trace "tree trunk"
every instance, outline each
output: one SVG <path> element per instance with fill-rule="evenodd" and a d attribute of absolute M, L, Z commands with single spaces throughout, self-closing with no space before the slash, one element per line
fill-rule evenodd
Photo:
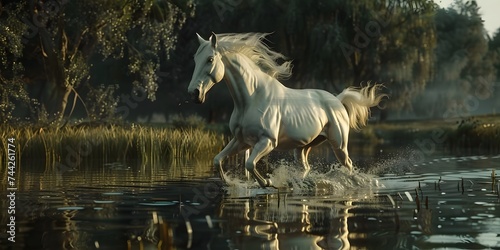
<path fill-rule="evenodd" d="M 41 28 L 39 33 L 41 40 L 42 55 L 44 59 L 44 64 L 46 80 L 46 83 L 42 93 L 41 102 L 48 114 L 48 118 L 52 121 L 60 121 L 64 116 L 71 88 L 67 82 L 64 65 L 67 58 L 66 59 L 67 44 L 64 32 L 61 27 L 56 38 L 58 39 L 53 39 L 47 29 Z"/>
<path fill-rule="evenodd" d="M 59 121 L 64 117 L 64 113 L 67 105 L 69 96 L 71 92 L 71 88 L 63 86 L 65 84 L 59 84 L 49 80 L 45 85 L 43 90 L 41 99 L 41 103 L 47 112 L 50 120 Z"/>

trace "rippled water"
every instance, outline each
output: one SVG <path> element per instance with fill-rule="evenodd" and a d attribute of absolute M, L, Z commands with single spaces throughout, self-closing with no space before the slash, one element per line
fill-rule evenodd
<path fill-rule="evenodd" d="M 434 157 L 418 164 L 407 164 L 405 154 L 369 165 L 352 175 L 342 168 L 319 164 L 304 181 L 300 178 L 301 172 L 293 165 L 282 161 L 271 164 L 270 178 L 280 189 L 260 188 L 237 171 L 228 171 L 229 186 L 224 186 L 214 175 L 208 162 L 175 166 L 165 166 L 154 170 L 136 169 L 118 164 L 101 166 L 97 170 L 48 171 L 22 171 L 19 189 L 16 194 L 16 244 L 8 242 L 2 229 L 2 249 L 55 249 L 300 249 L 423 249 L 438 248 L 483 249 L 500 248 L 500 199 L 497 183 L 493 183 L 492 170 L 500 170 L 500 156 Z M 6 208 L 9 201 L 3 200 L 1 225 L 7 225 Z"/>

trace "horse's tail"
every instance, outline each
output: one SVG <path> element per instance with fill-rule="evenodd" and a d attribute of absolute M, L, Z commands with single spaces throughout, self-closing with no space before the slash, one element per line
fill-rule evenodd
<path fill-rule="evenodd" d="M 388 96 L 385 94 L 380 94 L 376 92 L 384 85 L 378 84 L 374 85 L 365 87 L 360 89 L 352 87 L 348 87 L 341 93 L 337 97 L 345 107 L 347 111 L 349 118 L 350 123 L 350 127 L 357 130 L 366 125 L 368 119 L 370 115 L 370 107 L 377 106 L 380 102 L 382 98 Z"/>

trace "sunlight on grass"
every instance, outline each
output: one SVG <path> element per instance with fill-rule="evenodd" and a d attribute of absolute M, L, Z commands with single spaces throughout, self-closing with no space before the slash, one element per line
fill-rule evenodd
<path fill-rule="evenodd" d="M 53 170 L 59 163 L 68 168 L 78 168 L 82 165 L 87 165 L 93 163 L 120 163 L 133 161 L 138 162 L 145 167 L 173 161 L 204 157 L 212 157 L 222 149 L 224 141 L 224 136 L 209 131 L 193 128 L 183 129 L 155 128 L 135 125 L 130 127 L 114 126 L 86 127 L 66 127 L 61 129 L 51 128 L 44 128 L 3 126 L 0 133 L 3 138 L 16 138 L 17 168 L 32 167 L 41 167 L 40 171 Z M 5 167 L 6 143 L 2 143 L 0 153 L 0 165 Z"/>

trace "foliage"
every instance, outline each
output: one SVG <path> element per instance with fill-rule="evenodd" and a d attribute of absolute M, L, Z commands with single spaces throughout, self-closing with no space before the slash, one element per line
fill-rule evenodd
<path fill-rule="evenodd" d="M 498 153 L 500 150 L 500 127 L 498 122 L 488 122 L 478 118 L 470 117 L 459 121 L 457 126 L 454 132 L 449 134 L 447 140 L 449 145 L 452 150 L 461 152 L 464 149 L 470 149 L 476 152 Z"/>
<path fill-rule="evenodd" d="M 98 58 L 101 62 L 112 59 L 116 62 L 127 64 L 128 84 L 133 84 L 145 90 L 149 99 L 154 101 L 158 80 L 155 74 L 159 68 L 160 61 L 167 60 L 169 52 L 175 47 L 176 35 L 188 17 L 192 14 L 193 6 L 190 0 L 165 0 L 161 1 L 149 0 L 97 0 L 81 1 L 49 0 L 28 3 L 24 1 L 18 2 L 7 2 L 0 10 L 2 32 L 0 32 L 2 62 L 1 83 L 10 87 L 2 89 L 2 121 L 7 122 L 14 106 L 13 99 L 16 90 L 23 94 L 16 99 L 29 106 L 42 106 L 52 118 L 61 119 L 65 113 L 70 93 L 76 94 L 80 85 L 91 80 L 90 71 L 91 67 L 99 67 L 99 63 L 92 59 Z M 35 89 L 37 102 L 26 97 L 28 88 Z M 23 69 L 29 66 L 29 72 Z"/>
<path fill-rule="evenodd" d="M 470 102 L 490 99 L 493 95 L 493 89 L 496 77 L 495 63 L 498 63 L 498 52 L 488 47 L 488 39 L 480 15 L 480 10 L 475 1 L 468 1 L 456 0 L 453 8 L 443 9 L 438 10 L 435 17 L 438 45 L 435 51 L 435 70 L 433 79 L 429 82 L 429 86 L 424 95 L 417 99 L 420 103 L 420 109 L 415 111 L 420 114 L 439 118 L 460 117 L 467 116 L 472 110 Z M 431 97 L 425 102 L 420 102 L 424 97 Z"/>
<path fill-rule="evenodd" d="M 273 32 L 270 44 L 285 55 L 293 59 L 294 69 L 294 76 L 287 84 L 294 87 L 305 88 L 320 88 L 339 93 L 346 85 L 355 85 L 372 80 L 385 83 L 392 91 L 392 109 L 412 108 L 409 96 L 421 92 L 432 75 L 433 59 L 432 55 L 435 44 L 435 33 L 433 16 L 435 7 L 432 1 L 425 0 L 399 1 L 395 0 L 387 1 L 303 1 L 299 0 L 285 1 L 259 1 L 255 0 L 242 3 L 225 12 L 222 23 L 212 17 L 213 23 L 207 23 L 200 30 L 213 30 L 217 32 L 252 31 Z M 209 14 L 214 12 L 211 4 L 200 2 L 197 11 L 197 17 L 207 19 Z"/>
<path fill-rule="evenodd" d="M 476 118 L 472 117 L 468 117 L 468 118 L 460 120 L 458 123 L 457 130 L 459 134 L 467 133 L 477 128 L 480 124 L 480 120 L 479 120 Z"/>
<path fill-rule="evenodd" d="M 6 6 L 0 6 L 0 87 L 0 123 L 4 124 L 14 119 L 13 112 L 17 104 L 21 103 L 27 105 L 35 103 L 29 96 L 23 85 L 24 71 L 24 67 L 21 59 L 23 54 L 24 46 L 21 35 L 27 31 L 27 28 L 18 17 L 18 13 L 22 10 L 23 5 L 22 3 L 12 3 Z"/>
<path fill-rule="evenodd" d="M 100 85 L 95 88 L 89 85 L 90 91 L 86 96 L 87 110 L 90 121 L 100 121 L 113 122 L 119 119 L 116 115 L 116 108 L 118 104 L 118 99 L 115 95 L 115 91 L 118 89 L 118 85 L 110 85 L 106 86 L 104 85 Z"/>
<path fill-rule="evenodd" d="M 409 146 L 416 146 L 423 150 L 422 145 L 427 143 L 431 143 L 443 150 L 448 150 L 452 153 L 461 154 L 496 154 L 500 153 L 500 116 L 496 115 L 488 115 L 463 118 L 456 122 L 450 121 L 444 121 L 440 119 L 434 120 L 422 120 L 402 121 L 387 123 L 374 123 L 366 130 L 361 131 L 363 134 L 354 133 L 350 135 L 350 140 L 366 140 L 371 137 L 374 137 L 373 142 L 387 143 L 392 145 Z"/>
<path fill-rule="evenodd" d="M 81 100 L 93 100 L 84 91 L 86 86 L 96 89 L 118 86 L 108 99 L 130 94 L 133 89 L 144 89 L 148 99 L 157 101 L 154 106 L 145 101 L 130 113 L 152 112 L 179 113 L 189 108 L 199 110 L 206 109 L 208 120 L 213 121 L 217 117 L 228 117 L 231 110 L 226 92 L 211 91 L 212 99 L 203 107 L 187 105 L 185 101 L 186 84 L 191 76 L 193 64 L 191 56 L 197 48 L 196 31 L 206 38 L 211 32 L 271 32 L 268 43 L 272 49 L 281 52 L 294 62 L 293 77 L 284 83 L 288 86 L 299 88 L 321 88 L 337 94 L 347 85 L 357 85 L 371 80 L 385 84 L 391 97 L 387 110 L 408 110 L 421 115 L 439 117 L 453 108 L 458 113 L 466 113 L 466 96 L 472 93 L 491 98 L 495 81 L 500 75 L 499 33 L 488 41 L 481 20 L 480 11 L 475 1 L 456 0 L 454 8 L 440 10 L 431 0 L 372 0 L 350 1 L 330 0 L 308 1 L 299 0 L 247 1 L 157 0 L 105 0 L 71 1 L 64 0 L 16 1 L 2 1 L 0 9 L 0 123 L 6 123 L 25 116 L 37 122 L 43 116 L 50 122 L 68 114 L 67 104 L 72 105 L 78 93 L 77 105 L 81 105 Z M 100 111 L 103 104 L 84 103 L 88 107 L 94 105 Z"/>
<path fill-rule="evenodd" d="M 495 33 L 493 37 L 494 38 L 491 38 L 488 45 L 489 45 L 490 52 L 491 51 L 495 54 L 496 58 L 495 63 L 494 63 L 497 75 L 496 74 L 496 79 L 499 80 L 500 80 L 500 28 L 498 28 Z"/>
<path fill-rule="evenodd" d="M 127 67 L 129 74 L 135 78 L 134 84 L 146 90 L 149 99 L 154 100 L 157 87 L 156 73 L 159 68 L 161 57 L 168 59 L 168 54 L 175 47 L 177 31 L 191 14 L 189 8 L 192 4 L 188 1 L 155 1 L 151 0 L 145 1 L 136 0 L 134 1 L 77 1 L 71 9 L 77 12 L 73 19 L 77 30 L 91 30 L 95 29 L 94 33 L 98 50 L 104 61 L 109 58 L 120 59 L 126 59 L 128 63 Z M 79 20 L 86 16 L 83 23 Z"/>

